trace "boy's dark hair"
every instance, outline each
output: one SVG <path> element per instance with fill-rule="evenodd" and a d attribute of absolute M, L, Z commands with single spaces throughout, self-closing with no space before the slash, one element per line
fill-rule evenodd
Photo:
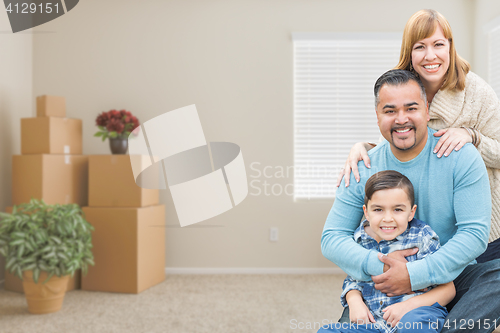
<path fill-rule="evenodd" d="M 411 182 L 407 177 L 400 173 L 396 171 L 392 170 L 385 170 L 377 173 L 371 176 L 367 181 L 365 187 L 365 197 L 364 202 L 367 207 L 368 202 L 376 191 L 399 188 L 405 191 L 407 194 L 411 204 L 412 208 L 414 204 L 414 190 L 413 186 Z"/>

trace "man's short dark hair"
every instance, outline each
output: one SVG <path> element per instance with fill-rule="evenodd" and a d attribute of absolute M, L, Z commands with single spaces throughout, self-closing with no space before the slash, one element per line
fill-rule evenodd
<path fill-rule="evenodd" d="M 391 170 L 385 170 L 377 173 L 371 176 L 367 181 L 365 187 L 365 197 L 364 202 L 367 207 L 368 202 L 376 191 L 399 188 L 405 191 L 411 204 L 412 208 L 414 204 L 414 189 L 412 184 L 410 180 L 405 176 L 397 171 Z"/>
<path fill-rule="evenodd" d="M 386 72 L 379 77 L 376 82 L 374 87 L 375 103 L 375 107 L 377 107 L 379 100 L 379 92 L 383 85 L 387 84 L 395 86 L 405 84 L 410 81 L 414 81 L 420 86 L 421 90 L 421 96 L 424 102 L 428 101 L 427 100 L 425 89 L 424 85 L 416 75 L 411 72 L 407 70 L 395 69 Z"/>

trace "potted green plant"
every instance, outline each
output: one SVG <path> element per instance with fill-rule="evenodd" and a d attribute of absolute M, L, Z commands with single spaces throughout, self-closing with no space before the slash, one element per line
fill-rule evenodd
<path fill-rule="evenodd" d="M 32 313 L 45 313 L 56 312 L 61 308 L 69 277 L 73 275 L 77 269 L 82 269 L 82 273 L 86 274 L 88 265 L 94 265 L 91 238 L 91 232 L 95 229 L 85 219 L 81 209 L 77 204 L 58 205 L 49 205 L 41 200 L 32 199 L 29 203 L 14 206 L 12 213 L 0 213 L 0 252 L 6 259 L 6 269 L 15 274 L 23 280 L 23 287 L 28 303 L 28 310 Z"/>
<path fill-rule="evenodd" d="M 133 130 L 139 126 L 139 120 L 128 111 L 124 110 L 116 111 L 118 110 L 112 110 L 100 113 L 96 119 L 96 125 L 99 130 L 93 136 L 101 137 L 103 142 L 109 137 L 110 147 L 113 154 L 125 154 L 128 147 L 128 137 Z"/>

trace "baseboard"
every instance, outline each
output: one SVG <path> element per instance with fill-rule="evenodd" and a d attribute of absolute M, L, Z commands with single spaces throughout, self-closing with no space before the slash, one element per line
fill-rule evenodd
<path fill-rule="evenodd" d="M 200 275 L 209 274 L 215 275 L 220 274 L 240 274 L 244 275 L 259 274 L 288 274 L 292 275 L 315 274 L 346 274 L 339 268 L 201 268 L 167 267 L 165 270 L 166 274 L 179 275 L 181 274 L 186 275 L 192 275 L 196 274 Z"/>

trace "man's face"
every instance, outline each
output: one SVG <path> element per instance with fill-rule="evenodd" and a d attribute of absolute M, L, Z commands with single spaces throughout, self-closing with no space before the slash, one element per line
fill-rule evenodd
<path fill-rule="evenodd" d="M 412 159 L 418 155 L 424 148 L 427 140 L 427 123 L 429 119 L 427 104 L 422 98 L 419 85 L 413 81 L 409 81 L 408 83 L 399 85 L 390 85 L 386 84 L 382 86 L 379 92 L 379 102 L 376 109 L 377 115 L 377 123 L 383 136 L 391 145 L 391 149 L 394 155 L 401 161 L 407 161 Z"/>

